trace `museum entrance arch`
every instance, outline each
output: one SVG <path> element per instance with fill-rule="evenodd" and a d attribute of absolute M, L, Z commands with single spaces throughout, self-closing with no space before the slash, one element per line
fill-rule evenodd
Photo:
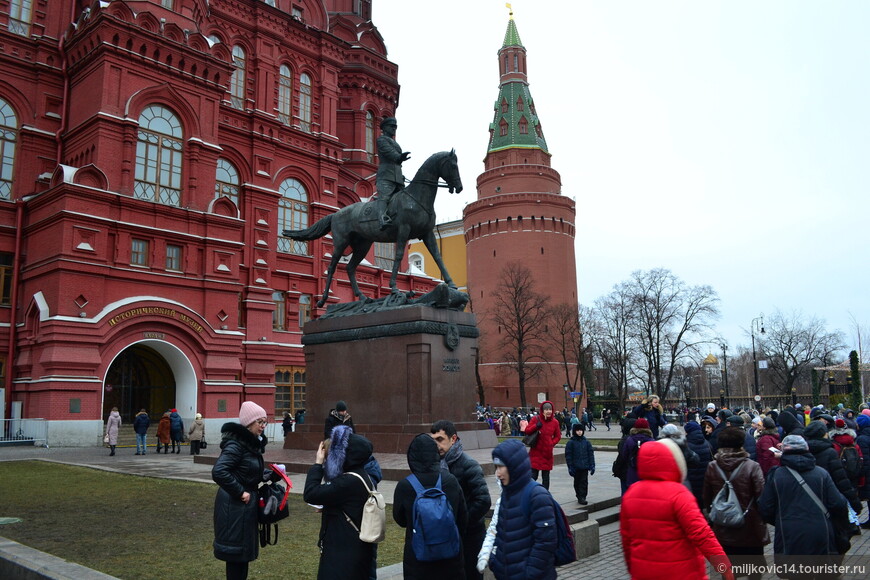
<path fill-rule="evenodd" d="M 167 409 L 176 408 L 182 417 L 192 417 L 196 404 L 196 383 L 195 374 L 188 358 L 175 345 L 159 340 L 147 340 L 130 345 L 118 354 L 109 366 L 104 382 L 103 415 L 104 420 L 113 407 L 118 407 L 123 424 L 131 424 L 139 409 L 145 408 L 153 422 L 157 421 Z"/>

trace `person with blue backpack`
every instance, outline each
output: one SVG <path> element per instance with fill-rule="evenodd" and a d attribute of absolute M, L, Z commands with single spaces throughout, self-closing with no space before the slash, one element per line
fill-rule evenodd
<path fill-rule="evenodd" d="M 429 433 L 421 433 L 414 438 L 409 446 L 407 454 L 411 475 L 397 483 L 394 494 L 393 515 L 395 522 L 406 530 L 403 558 L 403 575 L 405 579 L 428 579 L 437 580 L 465 578 L 464 565 L 461 537 L 467 527 L 467 513 L 463 492 L 457 479 L 446 469 L 442 469 L 437 443 Z M 477 556 L 470 554 L 469 559 Z"/>
<path fill-rule="evenodd" d="M 556 578 L 557 516 L 552 497 L 548 490 L 534 482 L 531 476 L 531 463 L 525 446 L 518 440 L 507 440 L 496 447 L 492 453 L 498 479 L 501 485 L 502 493 L 499 502 L 494 544 L 488 557 L 489 567 L 498 580 L 504 580 L 522 578 L 526 580 L 551 580 Z"/>

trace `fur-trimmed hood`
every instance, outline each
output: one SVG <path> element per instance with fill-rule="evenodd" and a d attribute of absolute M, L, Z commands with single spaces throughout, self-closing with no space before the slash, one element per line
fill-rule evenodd
<path fill-rule="evenodd" d="M 263 435 L 258 438 L 244 426 L 236 422 L 228 422 L 223 425 L 221 429 L 222 440 L 219 447 L 223 450 L 230 441 L 235 441 L 247 448 L 253 453 L 258 454 L 262 454 L 268 442 L 267 436 Z"/>

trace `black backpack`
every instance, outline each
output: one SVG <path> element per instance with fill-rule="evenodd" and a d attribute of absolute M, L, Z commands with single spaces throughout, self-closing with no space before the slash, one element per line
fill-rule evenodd
<path fill-rule="evenodd" d="M 840 448 L 839 456 L 847 475 L 850 480 L 857 480 L 861 475 L 863 468 L 863 459 L 860 455 L 858 450 L 854 444 L 852 445 L 841 445 Z"/>

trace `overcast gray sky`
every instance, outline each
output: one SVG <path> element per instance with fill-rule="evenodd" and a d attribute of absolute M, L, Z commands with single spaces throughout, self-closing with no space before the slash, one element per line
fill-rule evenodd
<path fill-rule="evenodd" d="M 827 320 L 829 329 L 843 329 L 851 349 L 856 346 L 852 318 L 870 328 L 870 269 L 867 264 L 867 222 L 870 211 L 870 79 L 870 3 L 861 0 L 817 1 L 651 1 L 517 0 L 511 3 L 520 37 L 527 50 L 530 88 L 564 195 L 576 199 L 578 297 L 587 306 L 637 269 L 668 268 L 689 284 L 709 284 L 720 294 L 722 315 L 718 329 L 732 347 L 748 344 L 750 320 L 762 313 L 798 311 Z M 452 148 L 458 152 L 465 190 L 458 196 L 441 191 L 436 207 L 440 222 L 460 218 L 463 206 L 476 200 L 476 177 L 481 173 L 498 86 L 497 52 L 502 44 L 509 17 L 503 0 L 444 0 L 428 3 L 404 0 L 375 0 L 372 20 L 385 38 L 390 60 L 399 65 L 398 142 L 413 154 L 404 171 L 409 178 L 431 153 Z"/>

